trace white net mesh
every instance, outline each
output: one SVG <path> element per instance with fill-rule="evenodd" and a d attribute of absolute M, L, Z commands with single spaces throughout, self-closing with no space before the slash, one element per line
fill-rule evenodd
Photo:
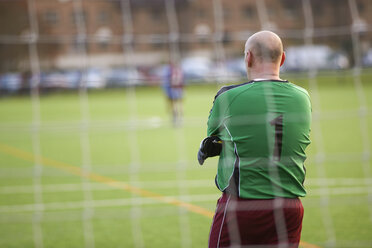
<path fill-rule="evenodd" d="M 371 30 L 371 0 L 322 0 L 251 0 L 247 1 L 209 0 L 16 0 L 1 0 L 0 5 L 0 91 L 0 176 L 3 180 L 0 186 L 0 225 L 4 238 L 0 243 L 3 247 L 197 247 L 206 246 L 211 218 L 220 192 L 215 189 L 213 179 L 216 169 L 216 160 L 210 158 L 204 168 L 198 168 L 195 156 L 199 143 L 205 134 L 205 125 L 215 92 L 221 85 L 240 82 L 246 76 L 241 64 L 245 40 L 253 33 L 261 29 L 273 30 L 282 37 L 288 58 L 282 75 L 309 89 L 313 105 L 312 142 L 307 163 L 308 174 L 305 185 L 309 192 L 303 200 L 305 215 L 301 247 L 369 247 L 372 241 L 371 100 Z M 175 61 L 181 63 L 187 82 L 183 124 L 175 129 L 169 122 L 160 86 L 165 64 Z M 282 213 L 278 212 L 275 217 L 281 240 L 285 243 L 287 234 L 282 222 Z M 241 238 L 236 232 L 232 239 L 237 241 Z M 93 90 L 106 86 L 110 89 Z"/>

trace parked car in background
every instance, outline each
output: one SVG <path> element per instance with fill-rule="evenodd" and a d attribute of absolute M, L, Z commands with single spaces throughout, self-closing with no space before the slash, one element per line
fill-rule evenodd
<path fill-rule="evenodd" d="M 181 62 L 181 67 L 183 71 L 185 79 L 186 80 L 202 80 L 208 78 L 209 75 L 210 77 L 210 72 L 212 67 L 212 63 L 210 59 L 206 57 L 187 57 L 189 58 L 184 58 Z"/>
<path fill-rule="evenodd" d="M 328 58 L 329 64 L 328 62 L 329 67 L 325 69 L 346 69 L 350 67 L 350 63 L 348 58 L 344 53 L 340 52 L 333 52 Z"/>
<path fill-rule="evenodd" d="M 89 68 L 87 69 L 82 71 L 82 86 L 83 84 L 86 88 L 95 89 L 100 88 L 104 88 L 106 85 L 106 77 L 105 72 L 103 69 L 97 68 Z"/>
<path fill-rule="evenodd" d="M 348 57 L 344 53 L 340 52 L 335 52 L 329 47 L 325 45 L 312 45 L 310 46 L 297 46 L 289 47 L 285 49 L 286 55 L 286 60 L 282 67 L 282 71 L 304 71 L 313 69 L 320 70 L 348 69 L 350 65 Z"/>
<path fill-rule="evenodd" d="M 122 87 L 126 86 L 142 84 L 144 79 L 142 77 L 139 71 L 135 68 L 112 68 L 114 69 L 109 69 L 106 74 L 107 86 L 108 87 Z"/>
<path fill-rule="evenodd" d="M 235 68 L 228 65 L 228 62 L 224 62 L 220 61 L 222 62 L 215 62 L 211 68 L 209 72 L 208 76 L 206 79 L 209 81 L 220 81 L 218 82 L 225 81 L 230 82 L 237 79 L 242 77 L 238 67 L 239 65 L 238 63 Z M 243 63 L 244 65 L 244 60 Z"/>
<path fill-rule="evenodd" d="M 66 83 L 66 88 L 71 89 L 75 89 L 79 88 L 80 83 L 82 76 L 82 72 L 79 70 L 67 70 L 63 72 L 63 73 L 65 77 Z"/>
<path fill-rule="evenodd" d="M 67 79 L 63 72 L 59 71 L 52 71 L 50 72 L 42 72 L 40 76 L 40 82 L 39 87 L 43 89 L 54 89 L 67 88 Z"/>
<path fill-rule="evenodd" d="M 6 73 L 1 75 L 0 76 L 0 91 L 9 92 L 15 92 L 21 89 L 22 85 L 22 75 L 19 73 Z"/>
<path fill-rule="evenodd" d="M 102 88 L 106 86 L 106 82 L 105 73 L 103 70 L 96 68 L 89 68 L 85 70 L 80 70 L 74 69 L 70 70 L 58 71 L 42 72 L 40 78 L 40 88 L 45 89 L 75 89 L 84 86 L 88 88 Z"/>
<path fill-rule="evenodd" d="M 227 61 L 226 64 L 227 69 L 236 75 L 236 76 L 241 77 L 245 77 L 247 76 L 246 69 L 245 65 L 244 58 L 240 57 L 238 58 L 232 59 Z"/>
<path fill-rule="evenodd" d="M 372 49 L 369 49 L 364 55 L 362 59 L 362 65 L 366 67 L 372 67 Z"/>

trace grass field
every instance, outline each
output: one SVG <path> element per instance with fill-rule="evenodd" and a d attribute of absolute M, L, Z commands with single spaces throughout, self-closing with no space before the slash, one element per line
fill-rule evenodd
<path fill-rule="evenodd" d="M 166 103 L 160 88 L 137 88 L 133 91 L 118 89 L 89 92 L 87 102 L 74 92 L 45 94 L 40 97 L 40 124 L 34 118 L 31 98 L 27 96 L 0 97 L 0 247 L 36 247 L 41 244 L 45 247 L 94 247 L 138 247 L 206 247 L 211 219 L 219 193 L 213 184 L 216 171 L 216 159 L 209 159 L 202 168 L 197 164 L 196 154 L 200 141 L 206 134 L 206 122 L 213 98 L 218 89 L 218 85 L 195 85 L 186 87 L 184 126 L 173 129 L 166 108 Z M 362 76 L 363 92 L 368 110 L 359 107 L 362 100 L 349 73 L 339 73 L 332 76 L 317 77 L 317 87 L 311 86 L 306 78 L 296 77 L 292 81 L 308 89 L 313 99 L 313 110 L 312 143 L 308 150 L 306 187 L 309 195 L 303 199 L 305 214 L 302 233 L 303 247 L 356 247 L 372 247 L 372 176 L 371 172 L 372 116 L 372 74 L 366 72 Z"/>

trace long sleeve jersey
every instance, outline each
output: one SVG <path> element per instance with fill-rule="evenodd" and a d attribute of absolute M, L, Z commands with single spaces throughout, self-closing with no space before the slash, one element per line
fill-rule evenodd
<path fill-rule="evenodd" d="M 287 81 L 273 80 L 258 80 L 238 85 L 223 87 L 216 95 L 208 120 L 207 136 L 216 135 L 223 141 L 223 147 L 219 159 L 216 180 L 216 184 L 219 189 L 243 198 L 260 199 L 269 199 L 277 197 L 293 198 L 306 196 L 306 191 L 303 185 L 306 173 L 304 162 L 306 158 L 305 149 L 310 143 L 311 104 L 309 95 L 306 90 Z"/>

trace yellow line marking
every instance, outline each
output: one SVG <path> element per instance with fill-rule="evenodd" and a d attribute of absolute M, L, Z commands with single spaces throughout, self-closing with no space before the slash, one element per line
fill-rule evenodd
<path fill-rule="evenodd" d="M 320 248 L 322 247 L 312 244 L 302 241 L 300 241 L 300 247 L 307 248 Z"/>
<path fill-rule="evenodd" d="M 140 196 L 153 199 L 157 201 L 177 206 L 182 207 L 192 212 L 211 218 L 213 217 L 214 213 L 208 210 L 198 206 L 172 198 L 167 197 L 160 194 L 132 186 L 126 183 L 104 176 L 94 173 L 85 171 L 80 168 L 66 163 L 36 155 L 26 151 L 0 143 L 0 150 L 8 154 L 21 159 L 31 162 L 33 162 L 37 159 L 45 166 L 56 168 L 74 175 L 87 178 L 91 180 L 105 184 L 110 186 L 114 188 L 121 189 Z"/>
<path fill-rule="evenodd" d="M 114 188 L 121 189 L 134 194 L 168 204 L 184 208 L 191 212 L 199 214 L 205 216 L 212 219 L 215 213 L 211 211 L 196 205 L 181 201 L 177 199 L 164 196 L 160 194 L 139 188 L 117 180 L 91 172 L 87 172 L 78 167 L 59 161 L 47 158 L 41 156 L 37 156 L 32 153 L 23 150 L 4 144 L 0 143 L 0 151 L 18 158 L 31 162 L 39 161 L 45 166 L 51 167 L 67 172 L 71 174 L 90 179 L 90 180 L 98 182 L 105 184 Z M 319 248 L 321 247 L 312 244 L 301 241 L 300 246 L 304 248 Z"/>

